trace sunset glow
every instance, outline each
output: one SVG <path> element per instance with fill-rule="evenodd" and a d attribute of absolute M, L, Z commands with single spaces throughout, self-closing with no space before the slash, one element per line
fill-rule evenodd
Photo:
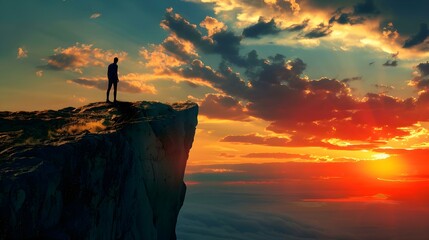
<path fill-rule="evenodd" d="M 0 61 L 5 70 L 0 72 L 0 111 L 29 111 L 75 107 L 106 100 L 106 68 L 115 56 L 119 58 L 118 100 L 123 101 L 157 101 L 166 102 L 193 101 L 199 104 L 198 125 L 186 172 L 190 205 L 184 209 L 184 224 L 179 227 L 179 239 L 302 239 L 308 235 L 312 239 L 427 239 L 429 226 L 425 223 L 429 212 L 429 58 L 428 1 L 354 0 L 350 1 L 306 0 L 190 0 L 90 2 L 79 0 L 50 0 L 45 3 L 10 1 L 0 11 L 0 24 L 4 38 L 0 48 Z M 106 126 L 104 122 L 84 122 L 78 126 L 70 126 L 63 131 L 92 131 Z M 225 216 L 240 218 L 244 227 Z M 207 222 L 220 225 L 219 229 L 206 226 Z M 260 231 L 241 235 L 250 229 Z"/>

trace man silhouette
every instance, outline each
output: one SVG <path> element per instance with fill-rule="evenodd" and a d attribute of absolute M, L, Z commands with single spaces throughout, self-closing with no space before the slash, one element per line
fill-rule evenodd
<path fill-rule="evenodd" d="M 116 102 L 117 90 L 117 85 L 119 81 L 118 74 L 118 64 L 117 66 L 118 59 L 116 56 L 114 59 L 114 62 L 109 65 L 108 68 L 107 74 L 108 80 L 108 85 L 106 102 L 110 102 L 109 97 L 109 95 L 112 85 L 114 86 L 114 102 Z"/>

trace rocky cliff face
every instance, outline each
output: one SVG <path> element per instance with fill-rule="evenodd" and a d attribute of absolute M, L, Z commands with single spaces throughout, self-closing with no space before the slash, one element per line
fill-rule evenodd
<path fill-rule="evenodd" d="M 120 103 L 115 106 L 103 103 L 95 103 L 79 108 L 68 108 L 57 111 L 29 112 L 0 112 L 0 239 L 26 239 L 31 238 L 52 239 L 175 239 L 175 229 L 178 213 L 183 203 L 186 189 L 183 179 L 188 155 L 193 142 L 197 120 L 198 105 L 190 103 L 167 105 L 149 102 Z"/>

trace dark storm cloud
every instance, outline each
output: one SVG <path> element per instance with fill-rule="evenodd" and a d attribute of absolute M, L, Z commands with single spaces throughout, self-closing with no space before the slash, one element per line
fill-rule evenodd
<path fill-rule="evenodd" d="M 205 53 L 214 54 L 214 53 L 219 54 L 225 59 L 239 65 L 243 65 L 245 60 L 240 57 L 239 54 L 240 43 L 242 39 L 242 36 L 235 35 L 234 33 L 226 30 L 222 30 L 212 35 L 211 37 L 205 36 L 198 30 L 196 25 L 192 24 L 178 14 L 175 14 L 172 9 L 168 9 L 160 25 L 165 29 L 169 30 L 180 38 L 188 41 L 194 44 L 198 48 Z"/>
<path fill-rule="evenodd" d="M 338 8 L 333 15 L 329 21 L 330 24 L 336 22 L 340 24 L 349 24 L 351 25 L 360 24 L 364 23 L 367 19 L 376 15 L 380 14 L 380 12 L 374 4 L 372 0 L 367 0 L 364 2 L 358 3 L 353 7 L 353 11 L 351 12 L 344 12 L 344 8 Z"/>
<path fill-rule="evenodd" d="M 316 27 L 311 29 L 307 32 L 303 34 L 304 38 L 314 39 L 315 38 L 319 38 L 327 36 L 332 33 L 332 25 L 330 24 L 327 25 L 323 23 L 321 23 Z"/>
<path fill-rule="evenodd" d="M 307 27 L 310 21 L 310 19 L 305 19 L 302 23 L 298 24 L 293 24 L 286 28 L 285 30 L 289 31 L 290 32 L 294 32 L 301 31 Z"/>
<path fill-rule="evenodd" d="M 428 24 L 423 23 L 420 25 L 420 29 L 419 32 L 415 35 L 406 40 L 403 46 L 405 48 L 410 48 L 414 46 L 418 45 L 422 43 L 428 38 L 429 34 Z"/>
<path fill-rule="evenodd" d="M 380 14 L 380 10 L 376 7 L 373 0 L 367 0 L 364 2 L 358 3 L 353 7 L 355 16 L 356 15 L 376 15 Z"/>
<path fill-rule="evenodd" d="M 248 27 L 243 30 L 243 36 L 250 38 L 258 38 L 265 35 L 275 35 L 281 32 L 281 30 L 277 25 L 274 19 L 274 18 L 267 22 L 265 22 L 263 18 L 260 18 L 258 22 L 258 23 L 255 24 Z"/>
<path fill-rule="evenodd" d="M 356 16 L 350 13 L 341 13 L 341 12 L 337 14 L 331 17 L 331 18 L 329 21 L 330 24 L 336 22 L 340 24 L 348 24 L 352 25 L 359 24 L 363 23 L 366 19 L 362 17 Z"/>
<path fill-rule="evenodd" d="M 239 56 L 240 46 L 242 38 L 241 36 L 236 36 L 233 32 L 227 31 L 222 31 L 213 35 L 212 38 L 214 42 L 213 50 L 227 60 L 232 62 L 238 65 L 243 65 L 244 60 Z"/>
<path fill-rule="evenodd" d="M 425 103 L 428 99 L 429 94 L 427 92 L 429 89 L 429 77 L 428 79 L 429 73 L 429 62 L 425 62 L 427 63 L 421 63 L 419 64 L 415 67 L 417 70 L 418 75 L 411 80 L 411 84 L 421 90 L 423 90 L 426 92 L 420 95 L 423 101 L 424 99 Z"/>
<path fill-rule="evenodd" d="M 427 63 L 421 63 L 416 66 L 416 67 L 418 70 L 421 76 L 421 77 L 425 77 L 429 75 L 429 62 L 425 62 Z"/>

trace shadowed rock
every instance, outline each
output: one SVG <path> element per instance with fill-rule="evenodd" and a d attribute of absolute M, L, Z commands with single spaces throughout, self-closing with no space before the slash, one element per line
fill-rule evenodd
<path fill-rule="evenodd" d="M 0 228 L 0 239 L 157 239 L 176 239 L 175 228 L 178 214 L 184 199 L 186 188 L 183 179 L 187 159 L 193 140 L 197 123 L 198 106 L 191 102 L 169 105 L 151 102 L 140 102 L 132 103 L 122 102 L 115 105 L 103 103 L 95 103 L 79 108 L 67 108 L 56 111 L 26 112 L 0 112 Z"/>

